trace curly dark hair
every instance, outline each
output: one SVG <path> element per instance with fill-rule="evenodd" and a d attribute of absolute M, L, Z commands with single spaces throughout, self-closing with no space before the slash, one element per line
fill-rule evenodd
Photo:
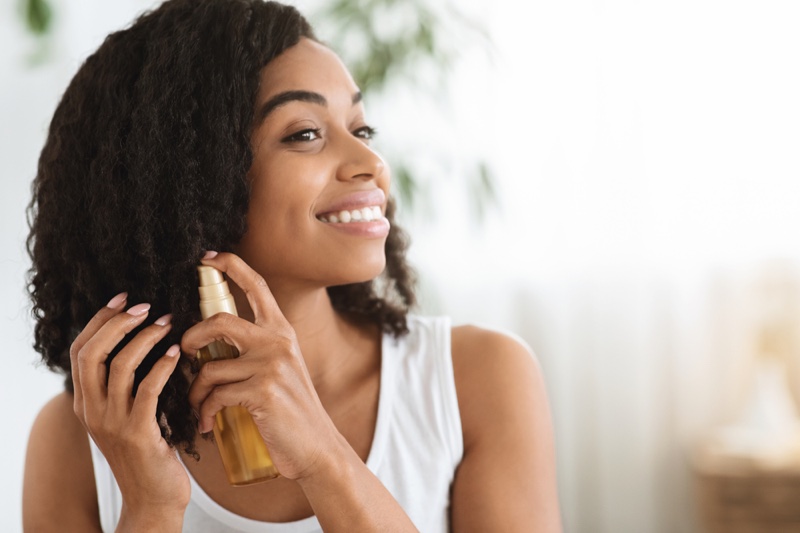
<path fill-rule="evenodd" d="M 111 34 L 78 70 L 57 106 L 40 156 L 27 213 L 30 230 L 26 246 L 33 263 L 26 276 L 35 324 L 35 348 L 50 369 L 64 373 L 66 390 L 72 391 L 69 350 L 72 342 L 93 315 L 117 293 L 128 290 L 129 301 L 151 303 L 151 317 L 173 312 L 173 329 L 148 355 L 136 373 L 136 387 L 169 346 L 200 318 L 196 267 L 205 250 L 231 251 L 245 233 L 250 190 L 246 176 L 253 159 L 250 143 L 260 72 L 269 62 L 304 37 L 316 40 L 310 25 L 294 7 L 257 0 L 171 0 L 139 16 L 129 27 Z M 415 302 L 413 272 L 405 262 L 406 235 L 393 223 L 385 245 L 387 267 L 377 280 L 327 288 L 335 308 L 396 336 L 407 333 L 406 315 Z M 197 426 L 187 401 L 188 381 L 183 371 L 174 372 L 159 399 L 157 418 L 166 441 L 193 454 Z M 150 318 L 119 344 L 109 360 L 141 329 L 155 320 Z M 393 222 L 394 204 L 390 202 L 386 215 Z"/>

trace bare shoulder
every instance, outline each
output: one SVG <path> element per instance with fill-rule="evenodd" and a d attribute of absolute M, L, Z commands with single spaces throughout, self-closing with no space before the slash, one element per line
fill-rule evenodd
<path fill-rule="evenodd" d="M 518 410 L 520 403 L 529 405 L 544 402 L 546 409 L 537 411 L 547 413 L 545 388 L 540 366 L 534 354 L 527 345 L 517 338 L 501 332 L 469 325 L 453 327 L 451 334 L 453 366 L 466 446 L 484 434 L 492 432 L 486 430 L 486 423 L 501 422 L 497 416 L 500 410 Z"/>
<path fill-rule="evenodd" d="M 517 337 L 507 333 L 471 325 L 462 325 L 451 328 L 451 334 L 453 354 L 460 359 L 473 359 L 473 363 L 480 364 L 481 360 L 490 359 L 500 359 L 496 362 L 507 363 L 517 359 L 518 364 L 536 364 L 535 357 L 529 347 Z"/>
<path fill-rule="evenodd" d="M 100 531 L 98 507 L 88 435 L 73 411 L 73 396 L 65 392 L 54 397 L 42 408 L 33 425 L 28 441 L 23 488 L 23 527 L 25 531 L 49 532 L 54 531 Z"/>
<path fill-rule="evenodd" d="M 455 383 L 463 430 L 464 456 L 453 481 L 452 530 L 461 532 L 484 531 L 532 531 L 554 533 L 561 531 L 560 514 L 558 501 L 552 424 L 549 405 L 541 369 L 535 356 L 525 343 L 510 335 L 473 326 L 462 326 L 451 329 L 451 345 Z"/>

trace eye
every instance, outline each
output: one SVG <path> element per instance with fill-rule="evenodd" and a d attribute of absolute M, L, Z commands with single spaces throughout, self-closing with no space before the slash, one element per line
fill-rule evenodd
<path fill-rule="evenodd" d="M 376 129 L 372 127 L 368 126 L 364 126 L 357 129 L 352 134 L 357 137 L 362 139 L 369 140 L 373 139 L 378 133 Z"/>
<path fill-rule="evenodd" d="M 295 143 L 308 142 L 316 140 L 320 138 L 320 128 L 315 129 L 309 128 L 297 132 L 282 139 L 281 142 L 286 143 Z"/>

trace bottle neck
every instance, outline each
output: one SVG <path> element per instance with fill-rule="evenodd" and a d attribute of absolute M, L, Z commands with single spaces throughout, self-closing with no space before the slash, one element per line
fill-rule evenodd
<path fill-rule="evenodd" d="M 199 266 L 198 271 L 200 283 L 199 289 L 201 317 L 204 319 L 219 313 L 224 312 L 238 316 L 235 302 L 228 285 L 224 279 L 221 272 L 212 267 L 204 266 Z"/>

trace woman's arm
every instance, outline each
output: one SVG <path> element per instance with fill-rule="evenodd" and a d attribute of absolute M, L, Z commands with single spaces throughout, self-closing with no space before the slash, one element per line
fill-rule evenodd
<path fill-rule="evenodd" d="M 85 430 L 73 412 L 73 397 L 65 392 L 55 397 L 42 408 L 33 425 L 28 443 L 23 486 L 23 531 L 42 533 L 72 531 L 101 532 L 89 440 Z"/>
<path fill-rule="evenodd" d="M 556 533 L 562 531 L 557 490 L 553 433 L 545 387 L 537 360 L 525 346 L 508 336 L 474 327 L 468 326 L 452 329 L 452 349 L 455 379 L 464 437 L 464 456 L 455 476 L 452 500 L 452 530 L 458 533 L 494 531 L 515 532 Z"/>
<path fill-rule="evenodd" d="M 75 414 L 73 405 L 74 399 L 71 394 L 65 392 L 56 396 L 43 407 L 33 425 L 28 443 L 23 486 L 23 531 L 39 533 L 79 531 L 89 533 L 101 533 L 97 495 L 88 434 Z M 124 507 L 117 531 L 180 531 L 180 516 L 165 518 L 154 513 L 148 516 L 131 516 Z"/>
<path fill-rule="evenodd" d="M 225 272 L 244 292 L 255 317 L 253 323 L 225 313 L 214 315 L 186 331 L 182 338 L 182 351 L 190 357 L 213 340 L 221 339 L 237 348 L 241 355 L 234 359 L 207 362 L 200 369 L 189 390 L 189 403 L 198 414 L 200 432 L 211 431 L 216 413 L 226 406 L 241 405 L 249 410 L 265 441 L 274 464 L 285 478 L 295 480 L 300 486 L 325 532 L 408 532 L 417 530 L 400 505 L 363 462 L 337 429 L 322 405 L 309 375 L 293 329 L 281 312 L 264 279 L 235 254 L 221 253 L 204 257 L 202 262 Z"/>
<path fill-rule="evenodd" d="M 342 451 L 337 456 L 331 455 L 312 475 L 297 480 L 312 506 L 324 532 L 372 532 L 389 533 L 413 532 L 418 531 L 403 509 L 377 477 L 372 473 L 342 437 Z"/>
<path fill-rule="evenodd" d="M 121 293 L 95 314 L 70 346 L 73 394 L 62 394 L 44 408 L 34 424 L 29 445 L 23 496 L 24 520 L 28 531 L 99 531 L 97 497 L 88 438 L 90 434 L 108 461 L 122 494 L 123 502 L 117 531 L 180 532 L 185 508 L 189 501 L 190 489 L 188 476 L 171 448 L 162 437 L 155 417 L 158 397 L 178 359 L 178 346 L 174 345 L 157 361 L 140 384 L 135 399 L 132 395 L 135 370 L 153 347 L 171 328 L 168 314 L 136 334 L 118 353 L 106 370 L 106 359 L 120 341 L 146 318 L 150 305 L 139 304 L 125 311 L 127 293 Z"/>

